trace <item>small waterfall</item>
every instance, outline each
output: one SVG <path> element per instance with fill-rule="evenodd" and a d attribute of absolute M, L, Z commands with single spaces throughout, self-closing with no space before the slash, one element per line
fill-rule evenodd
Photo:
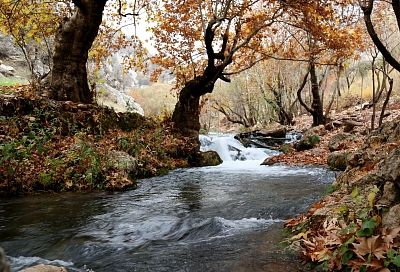
<path fill-rule="evenodd" d="M 242 145 L 238 140 L 234 139 L 234 135 L 220 134 L 210 134 L 208 135 L 200 135 L 199 139 L 201 144 L 201 151 L 207 151 L 211 150 L 216 151 L 224 162 L 232 161 L 263 160 L 272 155 L 280 153 L 274 150 L 259 148 L 247 148 Z"/>

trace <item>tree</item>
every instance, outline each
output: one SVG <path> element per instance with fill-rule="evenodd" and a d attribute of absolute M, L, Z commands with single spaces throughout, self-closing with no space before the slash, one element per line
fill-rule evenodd
<path fill-rule="evenodd" d="M 383 103 L 379 120 L 379 126 L 383 125 L 382 124 L 386 107 L 389 101 L 393 86 L 393 79 L 389 76 L 390 72 L 394 69 L 400 72 L 400 62 L 394 57 L 399 54 L 396 48 L 399 44 L 398 41 L 398 37 L 394 38 L 392 37 L 400 31 L 400 5 L 399 1 L 391 1 L 391 4 L 387 3 L 380 3 L 374 6 L 375 1 L 371 0 L 363 0 L 359 2 L 364 15 L 364 21 L 369 35 L 373 43 L 376 47 L 371 55 L 372 57 L 372 64 L 373 97 L 370 104 L 373 108 L 373 113 L 371 119 L 371 129 L 374 129 L 375 125 L 375 119 L 376 105 L 379 101 L 385 89 L 388 89 L 385 99 Z M 381 66 L 376 64 L 377 60 L 379 51 L 383 57 Z M 372 17 L 372 15 L 375 7 L 375 22 Z M 386 21 L 384 25 L 377 23 L 383 20 Z M 387 63 L 394 68 L 390 70 L 387 66 Z M 382 73 L 382 80 L 380 80 L 380 73 Z M 391 13 L 387 12 L 391 9 Z M 395 21 L 395 23 L 391 23 L 391 21 Z M 393 27 L 393 25 L 397 25 L 397 27 Z M 388 82 L 389 87 L 386 86 Z M 392 19 L 394 14 L 394 20 Z"/>
<path fill-rule="evenodd" d="M 374 5 L 375 1 L 373 0 L 360 0 L 360 5 L 364 15 L 364 21 L 368 32 L 373 42 L 377 48 L 381 53 L 386 61 L 395 69 L 400 72 L 400 64 L 395 58 L 387 47 L 382 41 L 375 29 L 374 24 L 371 17 L 374 9 Z M 391 7 L 394 14 L 397 20 L 398 30 L 400 30 L 400 2 L 396 0 L 392 0 L 391 3 Z"/>
<path fill-rule="evenodd" d="M 304 9 L 304 3 L 295 1 L 291 4 L 290 14 L 297 19 L 284 22 L 286 25 L 283 36 L 288 40 L 285 47 L 282 47 L 280 58 L 304 61 L 308 63 L 308 70 L 298 91 L 297 96 L 300 103 L 313 117 L 313 126 L 324 124 L 326 120 L 323 103 L 323 92 L 321 92 L 321 87 L 324 77 L 318 78 L 317 68 L 326 65 L 335 67 L 339 66 L 347 59 L 351 57 L 356 49 L 362 46 L 360 42 L 361 38 L 361 34 L 360 27 L 356 25 L 358 17 L 355 6 L 349 1 L 324 1 L 324 3 L 317 1 L 313 1 Z M 302 97 L 302 91 L 306 85 L 308 76 L 310 79 L 310 88 L 312 96 L 312 102 L 310 106 L 305 103 Z"/>
<path fill-rule="evenodd" d="M 56 100 L 69 100 L 77 102 L 92 103 L 93 95 L 88 86 L 86 65 L 88 58 L 88 53 L 98 33 L 99 27 L 102 21 L 103 12 L 107 0 L 73 0 L 76 9 L 73 15 L 65 20 L 60 26 L 57 32 L 55 40 L 55 47 L 53 59 L 53 65 L 49 80 L 50 88 L 50 97 Z"/>
<path fill-rule="evenodd" d="M 19 47 L 23 54 L 31 75 L 31 80 L 36 84 L 46 71 L 37 65 L 41 62 L 40 59 L 43 55 L 47 61 L 52 57 L 52 38 L 57 28 L 61 15 L 66 13 L 65 7 L 53 3 L 49 1 L 8 0 L 2 0 L 0 7 L 0 31 L 13 37 L 15 43 Z"/>
<path fill-rule="evenodd" d="M 199 97 L 207 93 L 211 93 L 217 80 L 229 81 L 229 76 L 244 71 L 258 62 L 276 55 L 278 51 L 291 52 L 293 58 L 305 58 L 291 50 L 289 43 L 296 38 L 289 35 L 283 38 L 279 29 L 295 26 L 299 29 L 305 29 L 313 36 L 316 44 L 315 50 L 307 52 L 309 56 L 322 51 L 321 47 L 333 49 L 348 48 L 347 35 L 357 38 L 357 32 L 344 27 L 354 23 L 353 19 L 354 13 L 349 9 L 350 1 L 305 1 L 301 0 L 289 1 L 276 1 L 272 0 L 256 1 L 201 1 L 197 0 L 183 1 L 161 0 L 149 10 L 150 18 L 154 26 L 150 27 L 154 33 L 154 44 L 159 53 L 152 61 L 160 66 L 176 74 L 177 85 L 180 89 L 178 102 L 174 111 L 173 120 L 177 129 L 187 135 L 196 136 L 200 125 L 198 120 L 199 110 Z M 336 56 L 351 50 L 341 50 Z"/>
<path fill-rule="evenodd" d="M 71 0 L 57 1 L 25 0 L 2 0 L 0 8 L 0 30 L 13 36 L 14 40 L 23 52 L 34 79 L 39 80 L 42 75 L 37 75 L 32 57 L 37 55 L 35 50 L 34 54 L 28 50 L 30 44 L 34 43 L 36 51 L 38 43 L 45 43 L 49 53 L 47 58 L 52 59 L 50 73 L 41 83 L 47 87 L 49 97 L 58 100 L 71 100 L 75 102 L 91 103 L 93 99 L 93 93 L 90 89 L 87 80 L 87 63 L 92 45 L 96 46 L 91 55 L 92 59 L 98 64 L 102 58 L 106 57 L 120 48 L 126 46 L 132 46 L 133 41 L 127 41 L 124 34 L 120 31 L 122 19 L 128 16 L 136 17 L 147 1 L 136 0 L 128 1 L 119 0 L 110 2 L 106 12 L 105 7 L 107 0 Z M 104 12 L 108 20 L 101 26 Z M 101 40 L 94 42 L 99 33 Z M 133 19 L 128 25 L 135 24 L 135 19 Z"/>
<path fill-rule="evenodd" d="M 282 13 L 282 7 L 275 1 L 234 1 L 181 1 L 164 0 L 153 6 L 149 12 L 151 21 L 156 24 L 152 28 L 155 38 L 155 46 L 159 53 L 153 60 L 154 63 L 175 73 L 178 86 L 182 86 L 172 119 L 176 128 L 185 135 L 196 137 L 200 128 L 199 117 L 199 102 L 201 96 L 212 92 L 215 84 L 218 79 L 229 82 L 229 76 L 249 68 L 262 59 L 262 55 L 256 53 L 264 46 L 262 42 L 268 29 Z M 158 6 L 164 7 L 161 11 Z"/>

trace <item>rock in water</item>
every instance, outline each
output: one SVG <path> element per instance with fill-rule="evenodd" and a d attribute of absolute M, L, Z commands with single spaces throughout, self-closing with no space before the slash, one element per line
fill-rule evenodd
<path fill-rule="evenodd" d="M 40 264 L 29 268 L 24 269 L 20 272 L 69 272 L 63 267 L 56 267 L 58 266 Z"/>
<path fill-rule="evenodd" d="M 6 256 L 4 251 L 0 246 L 0 272 L 10 272 L 10 267 L 6 258 Z"/>
<path fill-rule="evenodd" d="M 216 151 L 209 150 L 211 151 L 202 152 L 198 152 L 195 157 L 191 159 L 190 164 L 193 166 L 197 167 L 210 166 L 214 166 L 218 165 L 222 163 L 222 160 Z"/>

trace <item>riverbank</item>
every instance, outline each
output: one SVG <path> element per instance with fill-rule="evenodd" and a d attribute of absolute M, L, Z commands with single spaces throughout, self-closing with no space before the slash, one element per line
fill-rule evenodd
<path fill-rule="evenodd" d="M 392 120 L 386 122 L 378 129 L 371 131 L 359 126 L 356 131 L 320 134 L 322 140 L 314 149 L 323 148 L 324 160 L 328 165 L 345 170 L 338 176 L 331 189 L 331 193 L 312 205 L 308 212 L 290 220 L 285 225 L 292 233 L 288 241 L 303 255 L 306 261 L 314 263 L 317 271 L 398 271 L 400 267 L 400 160 L 400 118 L 395 110 Z M 314 162 L 316 154 L 312 149 L 306 153 L 289 153 L 276 158 L 289 164 L 294 163 Z"/>
<path fill-rule="evenodd" d="M 189 166 L 191 154 L 195 154 L 196 144 L 174 134 L 168 121 L 150 119 L 133 112 L 117 113 L 109 108 L 99 106 L 73 103 L 69 101 L 59 102 L 32 95 L 22 86 L 20 92 L 15 92 L 15 87 L 11 92 L 3 91 L 0 95 L 0 148 L 2 155 L 0 159 L 0 193 L 13 195 L 47 191 L 57 192 L 62 191 L 122 190 L 135 187 L 136 179 L 166 174 L 169 170 Z"/>

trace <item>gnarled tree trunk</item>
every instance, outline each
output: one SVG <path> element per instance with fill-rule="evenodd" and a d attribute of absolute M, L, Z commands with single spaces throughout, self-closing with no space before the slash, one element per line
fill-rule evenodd
<path fill-rule="evenodd" d="M 309 71 L 305 76 L 301 85 L 297 92 L 297 96 L 300 104 L 312 115 L 313 119 L 313 126 L 317 126 L 325 123 L 326 119 L 323 113 L 323 103 L 320 96 L 319 91 L 319 84 L 317 78 L 315 67 L 315 63 L 312 61 L 310 61 Z M 310 108 L 303 100 L 301 96 L 301 93 L 305 86 L 307 81 L 308 74 L 310 74 L 311 88 L 312 100 L 312 104 Z"/>
<path fill-rule="evenodd" d="M 72 0 L 76 7 L 74 15 L 66 20 L 60 27 L 56 35 L 55 44 L 55 50 L 53 58 L 53 64 L 52 71 L 50 75 L 50 97 L 56 100 L 70 100 L 76 102 L 91 103 L 93 99 L 93 95 L 89 88 L 87 80 L 87 74 L 86 65 L 88 57 L 88 52 L 92 45 L 98 33 L 99 27 L 102 21 L 103 10 L 107 0 Z"/>
<path fill-rule="evenodd" d="M 194 138 L 198 137 L 199 132 L 200 128 L 200 123 L 199 119 L 200 111 L 199 101 L 201 96 L 212 92 L 214 88 L 215 82 L 218 77 L 213 76 L 209 71 L 205 71 L 205 75 L 197 77 L 189 81 L 183 88 L 180 92 L 178 101 L 176 105 L 173 113 L 172 120 L 174 122 L 174 126 L 182 135 L 187 136 Z"/>

